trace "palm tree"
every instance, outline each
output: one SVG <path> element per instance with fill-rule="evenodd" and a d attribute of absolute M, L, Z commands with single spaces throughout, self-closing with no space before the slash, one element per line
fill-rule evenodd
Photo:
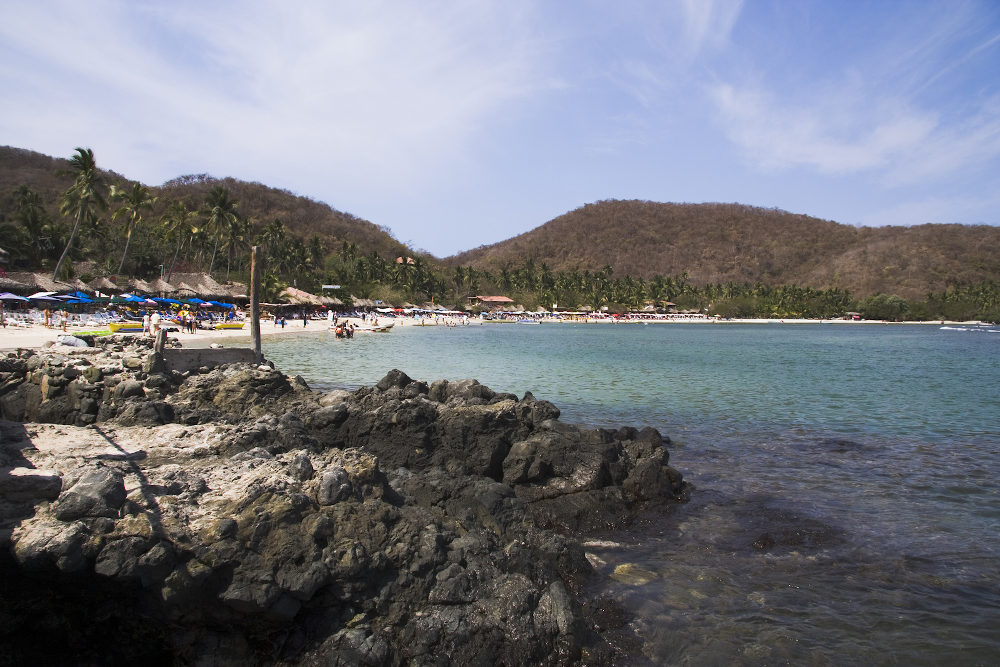
<path fill-rule="evenodd" d="M 229 281 L 234 255 L 235 253 L 249 249 L 254 226 L 251 220 L 236 216 L 230 222 L 227 229 L 226 249 L 228 254 L 226 277 L 226 281 Z"/>
<path fill-rule="evenodd" d="M 128 251 L 133 230 L 142 220 L 144 209 L 150 209 L 157 200 L 157 197 L 150 196 L 149 188 L 135 181 L 130 189 L 120 189 L 112 184 L 110 197 L 114 201 L 121 202 L 120 206 L 112 213 L 112 220 L 116 220 L 121 217 L 126 217 L 126 225 L 127 229 L 126 242 L 117 272 L 121 274 Z"/>
<path fill-rule="evenodd" d="M 53 237 L 52 220 L 44 208 L 40 195 L 25 185 L 20 185 L 14 192 L 16 207 L 14 220 L 19 226 L 13 229 L 15 238 L 22 240 L 22 252 L 28 256 L 32 256 L 40 262 L 50 254 L 53 249 Z"/>
<path fill-rule="evenodd" d="M 266 225 L 257 236 L 257 242 L 262 248 L 265 261 L 270 261 L 276 256 L 280 247 L 284 243 L 286 236 L 285 227 L 279 219 L 275 219 Z"/>
<path fill-rule="evenodd" d="M 175 252 L 165 279 L 169 283 L 180 251 L 185 243 L 193 237 L 197 230 L 190 222 L 198 214 L 188 209 L 185 201 L 179 200 L 171 203 L 161 219 L 168 239 L 172 238 L 176 241 Z"/>
<path fill-rule="evenodd" d="M 236 209 L 238 202 L 232 199 L 228 191 L 224 187 L 216 185 L 208 194 L 206 198 L 206 210 L 202 213 L 206 218 L 206 222 L 209 232 L 214 236 L 215 240 L 212 256 L 207 273 L 211 274 L 216 256 L 221 240 L 227 236 L 237 219 Z"/>
<path fill-rule="evenodd" d="M 96 217 L 96 209 L 104 210 L 107 206 L 103 193 L 105 185 L 103 176 L 97 168 L 92 149 L 78 147 L 74 156 L 69 159 L 71 169 L 62 173 L 74 176 L 74 182 L 61 197 L 60 210 L 65 215 L 74 215 L 76 220 L 68 241 L 54 269 L 52 279 L 56 280 L 73 244 L 80 225 L 84 218 Z"/>
<path fill-rule="evenodd" d="M 321 268 L 323 264 L 324 257 L 326 256 L 326 247 L 322 239 L 319 235 L 315 234 L 307 241 L 307 248 L 314 267 Z"/>

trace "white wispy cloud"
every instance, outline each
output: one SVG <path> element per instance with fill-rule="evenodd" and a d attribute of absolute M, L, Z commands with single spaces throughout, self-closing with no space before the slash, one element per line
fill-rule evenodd
<path fill-rule="evenodd" d="M 940 22 L 931 14 L 897 32 L 886 32 L 886 41 L 867 44 L 855 58 L 845 59 L 834 68 L 804 44 L 803 67 L 815 69 L 815 76 L 805 77 L 794 86 L 768 72 L 756 72 L 750 77 L 730 72 L 719 73 L 717 81 L 707 87 L 725 134 L 742 150 L 747 160 L 763 169 L 808 168 L 824 174 L 866 174 L 883 185 L 892 187 L 931 182 L 960 172 L 981 169 L 1000 158 L 1000 118 L 996 83 L 986 83 L 976 96 L 953 86 L 957 73 L 965 67 L 982 67 L 978 59 L 997 60 L 998 37 L 978 33 L 980 17 L 963 4 L 950 13 L 940 9 Z"/>
<path fill-rule="evenodd" d="M 286 10 L 273 3 L 174 3 L 159 5 L 99 2 L 62 4 L 54 14 L 51 7 L 22 7 L 0 34 L 30 58 L 46 61 L 52 80 L 36 82 L 39 89 L 69 81 L 108 92 L 98 103 L 78 110 L 78 119 L 96 135 L 102 126 L 118 135 L 74 140 L 170 149 L 184 145 L 210 168 L 250 158 L 288 163 L 315 162 L 334 176 L 356 180 L 379 177 L 417 183 L 443 161 L 459 159 L 465 145 L 490 117 L 539 86 L 531 28 L 515 5 L 463 4 L 347 3 L 301 2 Z M 48 127 L 80 131 L 62 122 Z M 31 122 L 22 116 L 9 122 Z"/>
<path fill-rule="evenodd" d="M 827 173 L 855 172 L 887 167 L 925 141 L 935 129 L 937 121 L 933 114 L 925 113 L 888 101 L 880 102 L 884 109 L 875 115 L 867 105 L 872 102 L 844 92 L 831 96 L 823 96 L 811 105 L 795 105 L 764 90 L 753 88 L 738 88 L 730 84 L 718 84 L 711 90 L 728 135 L 744 149 L 749 159 L 768 169 L 805 166 Z"/>
<path fill-rule="evenodd" d="M 697 54 L 707 49 L 724 47 L 729 43 L 731 32 L 739 17 L 743 7 L 743 0 L 683 0 L 681 6 L 683 11 L 684 25 L 683 40 L 690 53 Z"/>

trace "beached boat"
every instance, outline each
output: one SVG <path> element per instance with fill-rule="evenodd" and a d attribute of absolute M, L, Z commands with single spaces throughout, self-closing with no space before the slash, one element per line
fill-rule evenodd
<path fill-rule="evenodd" d="M 216 330 L 238 330 L 243 329 L 245 322 L 241 321 L 233 321 L 231 322 L 218 322 L 214 323 L 213 328 Z"/>
<path fill-rule="evenodd" d="M 531 318 L 523 318 L 518 320 L 517 319 L 517 323 L 522 324 L 540 324 L 539 320 Z"/>
<path fill-rule="evenodd" d="M 143 323 L 140 321 L 123 321 L 121 322 L 109 322 L 108 327 L 112 333 L 143 333 Z"/>

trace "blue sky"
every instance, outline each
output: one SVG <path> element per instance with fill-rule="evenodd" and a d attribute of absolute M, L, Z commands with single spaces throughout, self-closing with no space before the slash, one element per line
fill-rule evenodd
<path fill-rule="evenodd" d="M 112 1 L 65 2 L 0 0 L 0 143 L 69 158 L 77 146 L 92 147 L 99 165 L 152 186 L 192 172 L 235 177 L 290 190 L 387 227 L 400 240 L 441 257 L 520 234 L 585 203 L 611 198 L 677 202 L 737 202 L 792 211 L 854 225 L 945 223 L 1000 224 L 1000 2 L 691 0 L 595 2 L 304 0 L 292 2 Z"/>

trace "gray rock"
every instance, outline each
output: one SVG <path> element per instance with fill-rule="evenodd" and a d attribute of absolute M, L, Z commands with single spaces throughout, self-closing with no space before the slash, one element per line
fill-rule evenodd
<path fill-rule="evenodd" d="M 57 519 L 67 522 L 86 517 L 117 517 L 126 497 L 123 475 L 116 470 L 102 467 L 84 473 L 70 488 L 61 493 L 53 509 L 53 514 Z"/>
<path fill-rule="evenodd" d="M 347 498 L 351 496 L 352 490 L 352 486 L 347 471 L 339 467 L 334 467 L 323 472 L 317 491 L 316 500 L 321 505 L 331 505 Z"/>
<path fill-rule="evenodd" d="M 300 481 L 307 481 L 313 477 L 314 473 L 314 469 L 308 456 L 304 454 L 294 457 L 288 467 L 289 475 Z"/>
<path fill-rule="evenodd" d="M 145 395 L 142 384 L 136 380 L 132 379 L 128 379 L 119 383 L 115 388 L 114 393 L 116 398 L 123 399 L 139 397 L 144 397 Z"/>

